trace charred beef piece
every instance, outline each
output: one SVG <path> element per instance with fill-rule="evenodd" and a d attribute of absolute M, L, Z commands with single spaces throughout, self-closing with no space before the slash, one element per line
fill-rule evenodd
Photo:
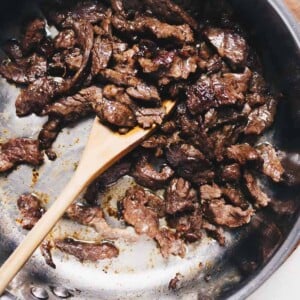
<path fill-rule="evenodd" d="M 147 156 L 142 156 L 138 161 L 135 166 L 133 171 L 132 174 L 137 183 L 149 188 L 154 189 L 159 189 L 165 186 L 174 174 L 174 171 L 167 165 L 163 167 L 160 171 L 158 171 L 153 167 L 149 161 Z"/>
<path fill-rule="evenodd" d="M 18 164 L 23 163 L 27 163 L 36 166 L 42 164 L 43 160 L 43 155 L 39 149 L 39 144 L 37 140 L 28 139 L 24 138 L 20 138 L 16 139 L 12 139 L 5 143 L 1 145 L 0 160 L 0 172 L 5 172 L 10 170 Z"/>
<path fill-rule="evenodd" d="M 138 78 L 133 75 L 127 73 L 123 73 L 112 69 L 106 68 L 106 69 L 100 72 L 100 74 L 105 80 L 106 81 L 113 84 L 121 86 L 132 86 L 134 87 L 142 83 L 141 79 Z"/>
<path fill-rule="evenodd" d="M 37 79 L 45 76 L 47 71 L 47 63 L 45 58 L 36 54 L 30 56 L 25 58 L 20 58 L 15 61 L 3 61 L 0 67 L 0 74 L 8 80 L 14 83 L 21 84 L 28 84 L 35 81 Z"/>
<path fill-rule="evenodd" d="M 23 51 L 28 52 L 30 51 L 38 45 L 39 45 L 42 40 L 46 37 L 45 22 L 43 19 L 35 19 L 28 23 L 23 37 L 21 43 Z"/>
<path fill-rule="evenodd" d="M 233 164 L 227 165 L 222 168 L 220 176 L 222 181 L 229 182 L 236 182 L 240 180 L 241 176 L 241 172 L 239 164 L 235 163 Z"/>
<path fill-rule="evenodd" d="M 160 250 L 162 254 L 162 256 L 166 258 L 172 255 L 183 257 L 185 256 L 186 250 L 184 243 L 182 240 L 177 238 L 175 233 L 169 229 L 167 228 L 162 228 L 156 236 L 155 238 L 160 248 Z"/>
<path fill-rule="evenodd" d="M 158 39 L 170 39 L 180 44 L 190 43 L 194 42 L 194 38 L 193 33 L 191 29 L 188 24 L 178 25 L 168 25 L 170 24 L 160 22 L 158 19 L 150 17 L 142 16 L 138 16 L 132 21 L 128 21 L 119 16 L 112 16 L 112 22 L 113 26 L 119 31 L 126 34 L 143 34 L 146 32 L 148 32 L 155 36 Z"/>
<path fill-rule="evenodd" d="M 50 118 L 43 126 L 42 130 L 40 132 L 38 137 L 40 149 L 50 149 L 52 145 L 56 139 L 62 128 L 62 122 L 63 121 L 58 118 Z"/>
<path fill-rule="evenodd" d="M 61 251 L 74 256 L 80 260 L 81 262 L 86 261 L 96 262 L 97 261 L 107 259 L 111 259 L 116 257 L 119 255 L 119 251 L 113 244 L 106 242 L 100 244 L 76 241 L 70 238 L 62 240 L 55 240 L 55 247 Z"/>
<path fill-rule="evenodd" d="M 7 41 L 6 41 L 2 48 L 10 60 L 15 61 L 22 58 L 24 54 L 23 55 L 23 51 L 19 41 L 15 39 L 11 39 Z"/>
<path fill-rule="evenodd" d="M 175 178 L 171 181 L 166 193 L 166 213 L 173 215 L 180 212 L 189 211 L 193 211 L 197 202 L 197 196 L 196 191 L 192 188 L 190 183 L 182 178 Z"/>
<path fill-rule="evenodd" d="M 19 197 L 19 198 L 17 202 L 18 208 L 20 212 L 22 218 L 20 222 L 22 227 L 27 230 L 31 230 L 39 220 L 45 212 L 45 210 L 42 206 L 38 198 L 32 194 L 24 194 Z"/>
<path fill-rule="evenodd" d="M 144 200 L 138 196 L 136 192 L 132 193 L 131 189 L 126 193 L 126 197 L 122 201 L 124 209 L 123 213 L 124 219 L 127 223 L 133 226 L 137 234 L 145 234 L 151 238 L 155 238 L 159 231 L 158 226 L 159 226 L 157 213 L 150 208 L 146 207 L 144 203 L 140 200 Z"/>
<path fill-rule="evenodd" d="M 140 107 L 134 112 L 138 123 L 142 128 L 146 129 L 150 128 L 154 125 L 161 125 L 166 114 L 166 112 L 165 108 L 150 108 Z"/>
<path fill-rule="evenodd" d="M 249 114 L 248 119 L 248 123 L 244 131 L 246 135 L 259 135 L 261 134 L 273 124 L 277 108 L 277 102 L 274 98 L 270 97 L 269 96 L 268 102 L 265 104 L 256 108 Z"/>
<path fill-rule="evenodd" d="M 97 115 L 100 119 L 102 122 L 119 127 L 132 128 L 136 125 L 136 118 L 132 110 L 125 104 L 119 102 L 113 101 L 103 98 L 102 100 L 97 103 L 94 109 Z"/>
<path fill-rule="evenodd" d="M 226 200 L 235 206 L 241 207 L 244 210 L 248 208 L 249 206 L 249 205 L 245 199 L 244 195 L 243 194 L 240 189 L 229 185 L 225 186 L 227 187 L 222 188 L 222 194 Z"/>
<path fill-rule="evenodd" d="M 136 86 L 127 88 L 126 92 L 133 98 L 147 103 L 148 102 L 153 102 L 157 104 L 160 104 L 161 99 L 156 87 L 147 85 L 148 84 L 141 83 Z"/>
<path fill-rule="evenodd" d="M 267 144 L 263 144 L 259 146 L 258 145 L 257 150 L 259 154 L 263 160 L 263 165 L 262 169 L 264 174 L 270 177 L 273 181 L 278 182 L 280 182 L 284 173 L 284 170 L 280 160 L 275 150 L 271 145 Z"/>
<path fill-rule="evenodd" d="M 250 146 L 250 145 L 246 143 L 244 144 L 233 145 L 227 149 L 227 154 L 228 158 L 233 160 L 237 162 L 241 165 L 245 165 L 246 163 L 255 162 L 257 162 L 256 163 L 260 161 L 260 157 L 259 154 L 256 149 Z"/>
<path fill-rule="evenodd" d="M 222 189 L 221 191 L 220 187 L 215 184 L 211 185 L 202 185 L 200 188 L 200 196 L 202 201 L 205 200 L 210 200 L 208 201 L 215 199 L 220 198 L 222 194 Z"/>
<path fill-rule="evenodd" d="M 268 205 L 271 200 L 261 189 L 258 183 L 256 178 L 254 176 L 250 171 L 246 170 L 244 173 L 244 178 L 246 185 L 247 188 L 250 194 L 255 202 L 255 206 L 260 207 L 264 207 Z"/>
<path fill-rule="evenodd" d="M 199 26 L 197 21 L 190 15 L 185 11 L 178 5 L 176 5 L 173 1 L 167 0 L 157 1 L 159 0 L 145 0 L 146 7 L 150 9 L 154 15 L 158 16 L 164 21 L 177 24 L 188 24 L 193 30 L 197 31 Z"/>
<path fill-rule="evenodd" d="M 107 67 L 112 55 L 113 49 L 112 41 L 106 38 L 104 38 L 99 36 L 95 38 L 94 44 L 92 52 L 92 67 L 91 71 L 93 76 L 97 75 L 100 71 L 105 69 Z"/>
<path fill-rule="evenodd" d="M 227 59 L 233 67 L 245 66 L 246 61 L 248 56 L 248 47 L 246 42 L 244 38 L 238 34 L 228 29 L 214 28 L 206 28 L 203 33 L 211 44 L 216 48 L 220 56 Z"/>
<path fill-rule="evenodd" d="M 220 245 L 221 246 L 225 246 L 225 236 L 223 228 L 219 226 L 214 225 L 210 223 L 206 220 L 203 220 L 202 227 L 204 229 L 208 232 L 208 234 L 212 236 L 213 238 L 217 240 Z"/>
<path fill-rule="evenodd" d="M 226 204 L 223 199 L 215 199 L 208 201 L 203 204 L 204 215 L 215 224 L 232 228 L 240 227 L 244 225 L 249 223 L 254 212 L 252 209 L 243 210 L 239 207 L 235 207 L 231 205 Z"/>

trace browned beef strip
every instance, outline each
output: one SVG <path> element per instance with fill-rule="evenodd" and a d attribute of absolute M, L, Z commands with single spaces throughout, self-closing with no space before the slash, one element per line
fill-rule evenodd
<path fill-rule="evenodd" d="M 208 232 L 208 234 L 212 236 L 213 238 L 217 240 L 220 245 L 221 246 L 225 246 L 225 237 L 223 228 L 219 226 L 214 225 L 210 223 L 206 220 L 203 220 L 202 227 L 204 229 Z"/>
<path fill-rule="evenodd" d="M 265 81 L 262 75 L 257 72 L 253 72 L 252 77 L 250 83 L 249 91 L 252 93 L 265 94 L 268 92 L 267 86 Z"/>
<path fill-rule="evenodd" d="M 65 53 L 64 56 L 64 60 L 66 65 L 69 70 L 77 72 L 80 68 L 82 64 L 83 57 L 80 49 L 78 48 L 73 48 Z"/>
<path fill-rule="evenodd" d="M 222 181 L 229 182 L 236 182 L 240 180 L 241 176 L 241 174 L 240 165 L 236 163 L 228 165 L 227 165 L 222 168 L 220 176 Z"/>
<path fill-rule="evenodd" d="M 263 144 L 259 146 L 258 145 L 257 150 L 259 154 L 263 160 L 263 167 L 262 169 L 264 174 L 270 177 L 274 181 L 279 183 L 282 179 L 283 173 L 284 173 L 284 169 L 278 156 L 275 150 L 272 145 L 268 144 Z"/>
<path fill-rule="evenodd" d="M 16 101 L 16 112 L 18 116 L 25 116 L 32 113 L 36 113 L 39 114 L 43 110 L 46 105 L 50 103 L 52 97 L 61 89 L 62 83 L 61 78 L 47 77 L 43 77 L 30 84 L 27 88 L 22 90 L 18 97 Z"/>
<path fill-rule="evenodd" d="M 39 145 L 41 149 L 50 149 L 52 145 L 56 139 L 62 128 L 63 122 L 61 119 L 57 118 L 49 118 L 49 120 L 44 124 L 42 129 L 39 134 L 38 139 L 39 141 Z"/>
<path fill-rule="evenodd" d="M 157 235 L 159 231 L 158 227 L 159 225 L 158 220 L 158 216 L 156 212 L 150 208 L 146 207 L 142 200 L 134 190 L 130 190 L 126 192 L 126 197 L 122 200 L 124 209 L 123 213 L 124 219 L 127 223 L 133 226 L 137 234 L 145 234 L 151 238 L 153 238 Z"/>
<path fill-rule="evenodd" d="M 275 116 L 277 109 L 277 102 L 274 98 L 270 97 L 269 98 L 267 102 L 267 103 L 254 109 L 253 110 L 249 115 L 248 118 L 248 123 L 244 131 L 246 135 L 250 135 L 251 134 L 256 135 L 260 135 L 261 134 L 273 124 Z"/>
<path fill-rule="evenodd" d="M 36 166 L 42 164 L 43 160 L 43 155 L 39 149 L 39 141 L 35 140 L 23 138 L 19 138 L 15 139 L 12 139 L 5 143 L 1 145 L 0 158 L 0 172 L 4 172 L 9 170 L 16 166 L 17 164 L 22 163 L 27 163 Z"/>
<path fill-rule="evenodd" d="M 211 200 L 216 199 L 221 197 L 222 193 L 222 191 L 218 185 L 214 184 L 212 185 L 202 185 L 200 188 L 200 194 L 201 200 Z"/>
<path fill-rule="evenodd" d="M 148 102 L 153 102 L 157 104 L 160 104 L 161 99 L 158 91 L 156 87 L 151 85 L 148 85 L 144 83 L 139 83 L 134 87 L 130 87 L 126 89 L 127 94 L 134 98 L 142 101 L 147 103 Z"/>
<path fill-rule="evenodd" d="M 106 242 L 99 244 L 86 242 L 82 242 L 76 241 L 70 238 L 62 240 L 55 240 L 55 247 L 61 251 L 74 256 L 80 260 L 81 262 L 86 261 L 96 262 L 97 261 L 107 259 L 111 259 L 117 257 L 119 254 L 119 250 L 113 244 Z"/>
<path fill-rule="evenodd" d="M 205 216 L 215 224 L 232 228 L 240 227 L 250 222 L 251 218 L 254 213 L 252 209 L 243 210 L 239 207 L 235 207 L 231 205 L 226 204 L 223 199 L 214 199 L 207 202 L 204 202 L 203 207 Z"/>
<path fill-rule="evenodd" d="M 113 48 L 112 41 L 109 39 L 99 36 L 95 38 L 94 44 L 92 52 L 92 67 L 91 71 L 93 76 L 97 75 L 100 71 L 105 69 L 107 67 L 112 55 Z"/>
<path fill-rule="evenodd" d="M 163 167 L 160 171 L 157 171 L 151 164 L 148 160 L 148 156 L 142 156 L 137 162 L 133 171 L 132 174 L 137 183 L 149 188 L 156 189 L 158 189 L 164 187 L 168 182 L 174 174 L 174 171 L 168 166 L 167 165 Z"/>
<path fill-rule="evenodd" d="M 33 20 L 28 23 L 23 37 L 21 42 L 22 48 L 25 52 L 29 52 L 30 51 L 34 48 L 46 37 L 45 22 L 43 19 L 38 18 Z"/>
<path fill-rule="evenodd" d="M 21 216 L 21 218 L 20 222 L 22 227 L 27 230 L 31 230 L 39 220 L 45 212 L 45 210 L 42 206 L 39 200 L 35 195 L 31 194 L 24 194 L 19 197 L 19 198 L 17 202 L 18 208 L 20 212 Z"/>
<path fill-rule="evenodd" d="M 28 57 L 18 59 L 15 61 L 3 61 L 0 66 L 0 74 L 8 80 L 18 84 L 27 84 L 33 82 L 37 79 L 45 76 L 47 71 L 47 63 L 45 58 L 36 54 L 34 54 Z"/>
<path fill-rule="evenodd" d="M 167 137 L 163 135 L 153 135 L 141 143 L 141 145 L 143 148 L 150 149 L 154 149 L 160 147 L 164 147 L 167 143 Z"/>
<path fill-rule="evenodd" d="M 115 70 L 121 73 L 129 74 L 134 76 L 136 75 L 138 71 L 137 69 L 136 56 L 139 51 L 139 47 L 135 45 L 131 48 L 121 52 L 119 51 L 113 51 L 114 70 Z"/>
<path fill-rule="evenodd" d="M 116 101 L 112 101 L 104 98 L 102 100 L 97 103 L 94 109 L 97 115 L 100 119 L 102 122 L 119 127 L 132 128 L 136 125 L 136 118 L 133 112 L 130 107 L 129 107 L 125 104 Z"/>
<path fill-rule="evenodd" d="M 173 1 L 169 0 L 145 0 L 145 3 L 147 7 L 151 10 L 153 14 L 159 17 L 164 21 L 179 24 L 188 24 L 193 30 L 197 31 L 199 26 L 197 21 L 190 15 L 178 5 L 176 5 Z"/>
<path fill-rule="evenodd" d="M 106 69 L 100 72 L 101 76 L 107 81 L 116 85 L 127 86 L 132 86 L 134 87 L 142 83 L 141 79 L 138 78 L 130 74 L 124 73 L 119 72 L 112 69 L 106 68 Z"/>
<path fill-rule="evenodd" d="M 177 238 L 175 233 L 174 232 L 167 228 L 162 228 L 157 234 L 155 238 L 160 248 L 161 253 L 164 258 L 168 258 L 170 255 L 181 256 L 179 257 L 184 257 L 186 253 L 186 249 L 184 243 L 181 239 Z"/>
<path fill-rule="evenodd" d="M 222 188 L 222 194 L 226 200 L 227 200 L 232 204 L 235 206 L 241 207 L 244 210 L 248 208 L 249 207 L 249 203 L 245 200 L 245 197 L 242 192 L 239 188 L 228 185 L 226 187 Z"/>
<path fill-rule="evenodd" d="M 75 32 L 71 29 L 65 29 L 61 31 L 60 31 L 54 40 L 54 45 L 56 49 L 69 49 L 73 48 L 76 44 L 76 37 Z"/>
<path fill-rule="evenodd" d="M 146 129 L 150 128 L 154 125 L 161 125 L 165 116 L 166 116 L 166 112 L 165 108 L 150 108 L 140 107 L 134 112 L 138 123 L 142 128 Z"/>
<path fill-rule="evenodd" d="M 40 249 L 41 253 L 45 260 L 46 264 L 55 269 L 56 267 L 56 266 L 53 260 L 51 251 L 53 247 L 53 246 L 51 242 L 52 241 L 46 240 L 41 244 Z"/>
<path fill-rule="evenodd" d="M 227 154 L 228 158 L 232 159 L 237 162 L 241 165 L 244 165 L 249 162 L 257 162 L 261 159 L 260 158 L 259 154 L 256 149 L 249 145 L 250 144 L 244 143 L 246 144 L 239 144 L 230 146 L 227 150 Z"/>
<path fill-rule="evenodd" d="M 216 48 L 220 56 L 225 58 L 234 66 L 244 66 L 246 62 L 248 55 L 248 47 L 245 39 L 238 34 L 232 31 L 227 29 L 215 28 L 206 28 L 203 33 L 211 44 Z"/>
<path fill-rule="evenodd" d="M 166 213 L 173 215 L 180 212 L 189 211 L 193 211 L 198 200 L 197 197 L 196 191 L 192 188 L 190 183 L 182 178 L 175 178 L 171 181 L 166 193 Z"/>
<path fill-rule="evenodd" d="M 256 178 L 254 176 L 250 171 L 246 170 L 244 173 L 244 179 L 248 190 L 255 202 L 255 206 L 260 207 L 264 207 L 268 205 L 271 200 L 261 189 L 258 183 Z"/>
<path fill-rule="evenodd" d="M 113 26 L 118 30 L 123 33 L 132 34 L 139 34 L 143 33 L 148 32 L 152 33 L 156 38 L 161 39 L 171 39 L 181 44 L 190 43 L 194 42 L 194 38 L 193 33 L 191 29 L 188 24 L 180 25 L 168 25 L 170 24 L 160 22 L 158 19 L 150 17 L 140 16 L 136 17 L 133 21 L 128 21 L 119 16 L 112 16 L 112 22 Z"/>

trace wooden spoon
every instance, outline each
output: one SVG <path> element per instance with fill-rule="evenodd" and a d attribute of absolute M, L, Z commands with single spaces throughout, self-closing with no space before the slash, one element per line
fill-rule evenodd
<path fill-rule="evenodd" d="M 46 212 L 2 266 L 0 270 L 0 296 L 7 286 L 31 256 L 36 249 L 52 229 L 75 199 L 84 189 L 88 185 L 106 170 L 121 158 L 132 150 L 154 131 L 155 127 L 145 130 L 139 127 L 136 127 L 124 135 L 114 132 L 100 123 L 96 117 L 91 131 L 90 136 L 77 169 L 72 178 L 48 211 Z M 167 100 L 162 103 L 166 109 L 167 113 L 170 113 L 175 105 L 175 102 Z"/>

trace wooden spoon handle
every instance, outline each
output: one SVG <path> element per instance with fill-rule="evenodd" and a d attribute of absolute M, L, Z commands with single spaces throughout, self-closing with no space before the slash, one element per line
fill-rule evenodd
<path fill-rule="evenodd" d="M 6 287 L 26 262 L 50 231 L 55 225 L 73 201 L 80 193 L 84 189 L 86 180 L 85 180 L 76 173 L 60 195 L 50 208 L 34 227 L 27 235 L 21 243 L 0 269 L 0 296 L 4 292 Z"/>

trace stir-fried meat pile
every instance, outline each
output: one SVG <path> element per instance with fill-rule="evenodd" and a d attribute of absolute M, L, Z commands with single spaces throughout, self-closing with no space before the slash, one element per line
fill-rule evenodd
<path fill-rule="evenodd" d="M 139 235 L 145 235 L 156 242 L 163 256 L 175 255 L 184 256 L 186 251 L 185 246 L 200 240 L 206 232 L 222 245 L 226 243 L 224 229 L 237 228 L 249 223 L 256 210 L 269 204 L 271 200 L 260 184 L 260 177 L 266 176 L 275 182 L 282 181 L 284 171 L 277 151 L 270 143 L 258 144 L 258 139 L 273 123 L 276 112 L 277 100 L 270 91 L 262 73 L 262 69 L 254 50 L 250 48 L 245 32 L 232 20 L 217 22 L 197 21 L 179 6 L 169 0 L 119 1 L 80 0 L 76 1 L 50 1 L 42 7 L 47 20 L 34 19 L 28 24 L 20 40 L 11 40 L 4 47 L 7 57 L 0 66 L 0 73 L 9 81 L 21 87 L 21 91 L 16 101 L 16 112 L 19 117 L 35 114 L 49 118 L 41 130 L 38 141 L 23 139 L 11 140 L 1 146 L 0 159 L 0 171 L 6 171 L 22 161 L 38 166 L 42 161 L 41 150 L 51 154 L 51 146 L 64 126 L 88 116 L 97 115 L 103 123 L 124 134 L 136 125 L 146 128 L 158 124 L 157 131 L 128 156 L 107 171 L 89 187 L 85 195 L 86 205 L 74 205 L 68 210 L 66 217 L 85 226 L 89 226 L 102 233 L 103 238 L 116 239 L 120 237 L 135 238 Z M 132 176 L 137 185 L 129 189 L 118 204 L 118 216 L 137 234 L 130 234 L 124 229 L 110 228 L 95 196 L 124 175 Z M 111 244 L 88 244 L 69 239 L 54 242 L 53 246 L 82 260 L 96 260 L 118 256 L 118 250 Z M 30 229 L 43 212 L 33 196 L 23 196 L 17 201 L 23 217 L 22 224 L 24 228 Z M 178 102 L 175 111 L 164 121 L 165 111 L 161 104 L 164 99 L 172 99 Z M 46 28 L 51 25 L 56 27 L 58 34 L 54 37 L 48 35 Z"/>

